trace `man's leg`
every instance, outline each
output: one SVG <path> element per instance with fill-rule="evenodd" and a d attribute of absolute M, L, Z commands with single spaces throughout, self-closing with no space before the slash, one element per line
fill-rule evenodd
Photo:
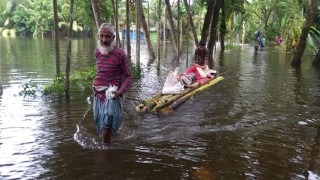
<path fill-rule="evenodd" d="M 102 133 L 101 138 L 102 136 L 102 143 L 105 144 L 111 144 L 111 128 L 108 128 L 104 127 Z"/>

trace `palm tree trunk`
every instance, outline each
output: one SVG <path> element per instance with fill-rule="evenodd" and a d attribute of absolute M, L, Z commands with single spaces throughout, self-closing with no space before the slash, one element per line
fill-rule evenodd
<path fill-rule="evenodd" d="M 221 51 L 224 51 L 225 47 L 224 37 L 226 32 L 226 24 L 225 19 L 226 19 L 225 15 L 225 11 L 224 0 L 222 0 L 221 3 L 221 17 L 220 32 L 220 39 Z"/>
<path fill-rule="evenodd" d="M 60 53 L 59 48 L 60 50 L 59 45 L 59 35 L 58 22 L 57 5 L 57 0 L 53 0 L 53 4 L 54 18 L 54 28 L 55 42 L 55 46 L 56 62 L 56 77 L 59 77 L 60 75 Z"/>
<path fill-rule="evenodd" d="M 154 61 L 155 57 L 154 51 L 151 43 L 150 35 L 148 27 L 143 10 L 142 5 L 142 1 L 139 2 L 140 18 L 140 22 L 142 26 L 143 32 L 144 30 L 144 35 L 146 42 L 148 50 L 149 57 L 149 61 L 148 64 L 150 64 Z"/>
<path fill-rule="evenodd" d="M 158 25 L 157 30 L 158 34 L 158 38 L 157 42 L 158 46 L 157 55 L 158 61 L 158 65 L 160 65 L 160 59 L 161 43 L 161 8 L 162 10 L 161 5 L 161 0 L 159 0 L 158 3 Z"/>
<path fill-rule="evenodd" d="M 178 8 L 178 12 L 177 27 L 177 46 L 178 48 L 177 59 L 179 63 L 180 53 L 180 25 L 181 19 L 180 4 L 180 0 L 176 0 L 178 1 L 177 4 Z"/>
<path fill-rule="evenodd" d="M 220 7 L 221 7 L 220 1 L 216 1 L 214 7 L 213 17 L 211 19 L 211 26 L 210 35 L 208 43 L 209 57 L 209 66 L 211 69 L 214 65 L 213 64 L 213 48 L 215 47 L 216 41 L 217 27 L 219 16 Z"/>
<path fill-rule="evenodd" d="M 69 21 L 68 39 L 67 56 L 66 62 L 65 77 L 65 94 L 67 98 L 69 98 L 70 84 L 70 73 L 71 55 L 71 41 L 72 35 L 73 17 L 73 12 L 74 0 L 70 0 L 70 4 Z"/>
<path fill-rule="evenodd" d="M 211 22 L 213 11 L 215 4 L 217 0 L 209 0 L 209 5 L 208 3 L 207 11 L 205 17 L 205 19 L 203 25 L 201 36 L 201 41 L 205 41 L 206 43 L 209 32 L 209 29 Z"/>
<path fill-rule="evenodd" d="M 136 0 L 136 5 L 135 3 L 136 7 L 136 65 L 135 67 L 137 72 L 141 72 L 140 61 L 140 15 L 139 17 L 140 13 L 140 0 Z"/>
<path fill-rule="evenodd" d="M 120 47 L 121 47 L 120 37 L 119 32 L 119 20 L 118 16 L 119 18 L 118 9 L 118 0 L 112 0 L 114 15 L 115 33 L 116 31 L 116 45 Z"/>
<path fill-rule="evenodd" d="M 130 64 L 131 64 L 131 51 L 130 36 L 130 0 L 126 0 L 126 22 L 127 20 L 126 25 L 126 39 L 127 57 Z"/>
<path fill-rule="evenodd" d="M 196 45 L 199 43 L 198 40 L 194 25 L 192 17 L 190 11 L 190 7 L 188 2 L 186 1 L 188 0 L 184 0 L 184 2 L 186 10 L 188 17 L 188 22 L 189 20 L 191 30 L 195 44 Z"/>
<path fill-rule="evenodd" d="M 157 69 L 160 70 L 160 59 L 161 43 L 161 8 L 162 10 L 161 5 L 161 0 L 159 0 L 158 3 L 158 30 L 157 28 L 158 34 L 158 50 L 157 55 L 158 53 L 157 57 L 158 57 L 157 65 Z"/>
<path fill-rule="evenodd" d="M 178 51 L 177 41 L 177 37 L 175 29 L 176 29 L 174 24 L 173 19 L 171 8 L 170 2 L 169 0 L 165 0 L 166 5 L 167 17 L 169 21 L 170 30 L 173 44 L 175 49 L 176 54 L 178 55 L 179 49 Z"/>
<path fill-rule="evenodd" d="M 164 8 L 165 10 L 164 15 L 165 13 L 164 20 L 164 26 L 163 30 L 164 28 L 163 33 L 163 39 L 166 43 L 167 39 L 167 28 L 168 30 L 167 23 L 167 14 L 166 5 Z"/>
<path fill-rule="evenodd" d="M 294 50 L 293 57 L 291 64 L 293 66 L 297 66 L 301 64 L 301 59 L 303 55 L 307 43 L 307 39 L 309 31 L 313 23 L 315 18 L 318 13 L 318 8 L 317 10 L 318 4 L 318 0 L 311 0 L 308 10 L 306 20 L 302 28 L 302 32 L 298 41 L 298 43 L 296 49 Z"/>
<path fill-rule="evenodd" d="M 100 11 L 99 0 L 91 0 L 92 10 L 93 8 L 93 13 L 94 15 L 97 28 L 98 30 L 101 24 L 101 18 Z"/>

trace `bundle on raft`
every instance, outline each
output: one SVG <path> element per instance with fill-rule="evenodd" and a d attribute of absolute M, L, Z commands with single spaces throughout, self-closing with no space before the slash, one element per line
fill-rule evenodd
<path fill-rule="evenodd" d="M 184 90 L 179 93 L 175 94 L 163 94 L 162 92 L 158 93 L 152 97 L 145 100 L 140 104 L 136 106 L 136 110 L 139 112 L 143 112 L 147 111 L 152 112 L 171 112 L 189 99 L 197 93 L 221 81 L 224 79 L 223 76 L 218 75 L 213 78 L 207 78 L 201 79 L 201 81 L 193 83 L 190 87 L 185 88 Z"/>

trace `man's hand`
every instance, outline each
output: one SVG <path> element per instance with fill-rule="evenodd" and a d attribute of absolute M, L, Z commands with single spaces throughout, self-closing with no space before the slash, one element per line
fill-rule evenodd
<path fill-rule="evenodd" d="M 115 99 L 121 95 L 122 94 L 118 91 L 112 91 L 112 92 L 114 95 L 113 99 Z"/>

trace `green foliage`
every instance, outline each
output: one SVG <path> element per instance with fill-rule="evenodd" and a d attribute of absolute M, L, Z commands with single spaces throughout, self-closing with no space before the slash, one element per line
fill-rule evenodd
<path fill-rule="evenodd" d="M 14 13 L 12 19 L 19 32 L 29 32 L 33 33 L 34 36 L 42 35 L 47 32 L 50 31 L 50 27 L 52 27 L 53 21 L 53 8 L 52 1 L 50 0 L 38 0 L 30 1 L 32 0 L 27 0 L 24 4 L 20 3 L 16 8 L 17 9 Z"/>
<path fill-rule="evenodd" d="M 130 64 L 131 68 L 132 75 L 134 80 L 137 80 L 141 78 L 141 71 L 136 70 L 135 64 L 134 66 L 131 62 L 131 66 Z"/>
<path fill-rule="evenodd" d="M 39 88 L 37 84 L 31 81 L 27 83 L 24 83 L 22 86 L 23 90 L 19 92 L 19 95 L 22 96 L 32 96 L 36 95 L 36 92 L 38 92 L 40 88 Z"/>
<path fill-rule="evenodd" d="M 92 84 L 92 80 L 93 80 L 96 74 L 96 70 L 95 66 L 91 67 L 87 67 L 86 70 L 82 71 L 83 70 L 78 70 L 70 76 L 70 79 L 74 81 L 81 89 L 91 88 Z"/>
<path fill-rule="evenodd" d="M 64 94 L 64 79 L 65 79 L 63 74 L 61 75 L 60 76 L 55 78 L 51 83 L 51 84 L 48 85 L 44 87 L 43 95 L 61 96 Z"/>
<path fill-rule="evenodd" d="M 236 47 L 235 46 L 232 42 L 232 44 L 230 43 L 229 43 L 227 44 L 225 44 L 225 50 L 230 50 Z"/>
<path fill-rule="evenodd" d="M 320 31 L 320 30 L 319 30 L 314 26 L 312 26 L 309 32 L 309 37 L 308 35 L 307 44 L 309 48 L 313 50 L 313 51 L 315 55 L 318 51 L 320 46 L 319 41 L 320 43 L 320 36 L 319 38 Z"/>

